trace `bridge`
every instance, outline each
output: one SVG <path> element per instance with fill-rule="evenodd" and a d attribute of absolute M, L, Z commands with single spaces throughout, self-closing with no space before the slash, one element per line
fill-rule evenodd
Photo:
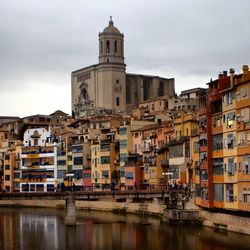
<path fill-rule="evenodd" d="M 87 191 L 83 192 L 79 191 L 70 192 L 72 191 L 62 192 L 4 192 L 0 193 L 0 200 L 16 200 L 20 199 L 25 200 L 39 199 L 54 200 L 66 200 L 69 196 L 72 197 L 73 195 L 75 200 L 84 200 L 115 199 L 119 200 L 126 199 L 141 199 L 141 200 L 145 199 L 162 198 L 170 197 L 170 191 L 158 190 L 134 190 L 130 191 Z M 180 191 L 179 193 L 184 193 Z"/>
<path fill-rule="evenodd" d="M 188 193 L 183 190 L 144 190 L 118 191 L 88 191 L 84 192 L 80 191 L 54 192 L 4 192 L 0 193 L 0 206 L 1 204 L 1 200 L 5 201 L 9 200 L 13 201 L 24 200 L 66 200 L 66 210 L 65 225 L 76 225 L 76 201 L 98 201 L 103 200 L 107 201 L 112 200 L 110 201 L 124 202 L 128 201 L 141 203 L 150 202 L 154 199 L 159 201 L 164 204 L 170 209 L 179 209 L 184 208 L 184 204 L 188 197 Z"/>

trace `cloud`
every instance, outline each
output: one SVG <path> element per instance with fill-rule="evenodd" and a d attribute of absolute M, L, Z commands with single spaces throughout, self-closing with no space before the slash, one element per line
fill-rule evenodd
<path fill-rule="evenodd" d="M 113 15 L 114 23 L 125 36 L 125 58 L 128 72 L 158 75 L 168 78 L 172 77 L 176 78 L 176 89 L 183 87 L 204 86 L 211 77 L 215 78 L 220 71 L 227 70 L 232 67 L 236 69 L 236 73 L 240 72 L 243 64 L 249 64 L 250 34 L 247 30 L 250 19 L 249 11 L 250 5 L 249 0 L 243 0 L 236 4 L 235 1 L 229 0 L 216 1 L 184 0 L 171 1 L 167 0 L 140 0 L 134 1 L 130 0 L 122 1 L 112 0 L 102 1 L 30 0 L 1 0 L 0 5 L 0 32 L 1 36 L 0 57 L 0 98 L 1 102 L 0 115 L 18 115 L 22 113 L 37 113 L 40 109 L 47 113 L 59 108 L 57 104 L 62 102 L 60 96 L 54 96 L 54 100 L 46 109 L 41 109 L 39 105 L 37 111 L 29 105 L 12 105 L 10 110 L 9 103 L 10 96 L 14 96 L 20 101 L 32 99 L 36 94 L 35 90 L 47 88 L 47 92 L 63 88 L 66 92 L 65 99 L 70 100 L 70 73 L 75 70 L 98 62 L 98 35 L 108 24 L 109 16 Z M 68 100 L 61 108 L 67 112 L 71 110 L 70 103 Z"/>

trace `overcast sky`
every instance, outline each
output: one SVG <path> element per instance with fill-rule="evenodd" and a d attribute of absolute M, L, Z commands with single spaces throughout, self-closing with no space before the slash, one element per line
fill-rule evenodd
<path fill-rule="evenodd" d="M 127 72 L 133 73 L 157 75 L 168 78 L 175 78 L 175 85 L 177 93 L 183 90 L 195 87 L 205 87 L 210 78 L 215 79 L 219 72 L 233 68 L 237 73 L 241 73 L 242 64 L 250 64 L 250 0 L 135 0 L 87 0 L 0 0 L 0 116 L 7 115 L 22 117 L 35 114 L 49 114 L 58 109 L 71 114 L 71 83 L 70 76 L 72 71 L 94 64 L 98 63 L 98 35 L 108 24 L 109 16 L 113 16 L 114 25 L 125 35 L 125 61 L 127 65 Z"/>

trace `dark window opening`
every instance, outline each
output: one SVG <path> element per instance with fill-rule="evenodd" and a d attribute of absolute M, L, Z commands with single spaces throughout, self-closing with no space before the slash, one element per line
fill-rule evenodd
<path fill-rule="evenodd" d="M 110 51 L 110 43 L 108 39 L 106 42 L 106 52 L 109 53 Z"/>
<path fill-rule="evenodd" d="M 159 83 L 158 96 L 163 96 L 164 94 L 164 83 L 165 82 L 161 81 Z"/>
<path fill-rule="evenodd" d="M 116 97 L 116 106 L 120 106 L 120 101 L 119 97 Z"/>

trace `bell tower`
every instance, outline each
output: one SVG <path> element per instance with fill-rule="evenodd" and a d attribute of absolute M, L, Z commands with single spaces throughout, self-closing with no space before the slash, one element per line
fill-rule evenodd
<path fill-rule="evenodd" d="M 99 33 L 99 62 L 100 64 L 105 63 L 117 63 L 124 64 L 124 35 L 115 27 L 113 22 L 112 17 L 110 17 L 109 24 L 103 31 L 103 32 Z"/>

